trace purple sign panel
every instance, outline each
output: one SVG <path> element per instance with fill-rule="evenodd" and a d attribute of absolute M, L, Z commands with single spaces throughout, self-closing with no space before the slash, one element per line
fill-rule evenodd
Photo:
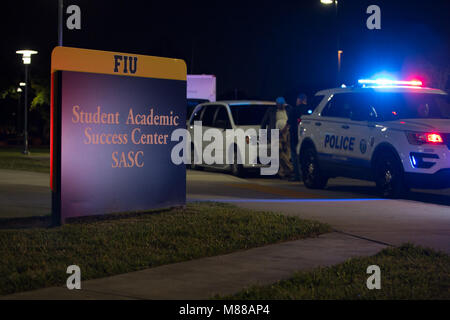
<path fill-rule="evenodd" d="M 171 160 L 171 150 L 177 142 L 171 142 L 171 134 L 174 130 L 186 127 L 186 81 L 67 71 L 61 71 L 60 76 L 60 118 L 61 124 L 60 157 L 60 216 L 62 222 L 75 217 L 127 211 L 138 211 L 164 207 L 185 205 L 186 200 L 186 173 L 184 165 L 174 165 Z"/>

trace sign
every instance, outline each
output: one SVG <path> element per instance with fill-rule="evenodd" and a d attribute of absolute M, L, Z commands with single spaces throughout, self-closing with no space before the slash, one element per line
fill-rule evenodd
<path fill-rule="evenodd" d="M 186 127 L 186 66 L 183 60 L 63 47 L 56 47 L 52 54 L 52 91 L 51 114 L 52 120 L 51 163 L 52 213 L 54 224 L 64 223 L 70 218 L 119 212 L 145 210 L 186 205 L 186 167 L 172 164 L 171 151 L 176 143 L 171 141 L 171 134 L 174 130 Z"/>
<path fill-rule="evenodd" d="M 187 75 L 187 99 L 205 99 L 211 102 L 216 102 L 216 77 L 213 75 Z"/>

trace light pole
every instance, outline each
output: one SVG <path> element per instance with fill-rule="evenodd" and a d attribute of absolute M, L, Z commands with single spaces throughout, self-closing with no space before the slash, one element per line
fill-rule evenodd
<path fill-rule="evenodd" d="M 24 82 L 20 82 L 19 86 L 17 89 L 18 97 L 18 101 L 16 119 L 16 126 L 17 130 L 15 131 L 19 132 L 20 124 L 20 112 L 21 100 L 23 93 L 22 93 L 23 91 L 21 87 L 25 86 L 25 84 Z"/>
<path fill-rule="evenodd" d="M 20 50 L 15 52 L 18 54 L 21 54 L 23 63 L 25 66 L 25 80 L 24 107 L 24 149 L 23 153 L 25 154 L 29 154 L 28 143 L 28 88 L 29 84 L 28 75 L 28 65 L 31 64 L 31 55 L 39 53 L 37 51 L 31 50 Z"/>
<path fill-rule="evenodd" d="M 64 5 L 63 0 L 58 0 L 58 46 L 63 46 L 63 9 Z"/>
<path fill-rule="evenodd" d="M 339 86 L 340 78 L 341 64 L 342 60 L 342 56 L 343 52 L 340 47 L 340 35 L 339 31 L 338 12 L 338 0 L 320 0 L 321 3 L 325 5 L 329 5 L 334 4 L 335 8 L 336 31 L 337 33 L 337 82 Z"/>

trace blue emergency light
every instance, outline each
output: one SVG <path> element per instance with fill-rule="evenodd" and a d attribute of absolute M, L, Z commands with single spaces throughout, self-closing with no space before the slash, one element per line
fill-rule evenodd
<path fill-rule="evenodd" d="M 407 81 L 401 80 L 381 79 L 361 79 L 357 81 L 359 84 L 366 85 L 387 86 L 409 86 L 418 87 L 422 86 L 422 81 L 418 80 L 413 80 Z"/>

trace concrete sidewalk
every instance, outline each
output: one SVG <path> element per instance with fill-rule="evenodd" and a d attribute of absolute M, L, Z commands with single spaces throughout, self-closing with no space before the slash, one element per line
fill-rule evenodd
<path fill-rule="evenodd" d="M 373 255 L 385 247 L 384 245 L 338 233 L 329 233 L 318 237 L 266 246 L 224 255 L 183 262 L 105 278 L 85 281 L 81 282 L 82 290 L 69 290 L 64 287 L 55 287 L 20 293 L 1 297 L 0 299 L 148 299 L 207 299 L 217 294 L 225 295 L 234 293 L 248 286 L 258 284 L 269 284 L 290 277 L 296 271 L 337 264 L 353 257 Z"/>

